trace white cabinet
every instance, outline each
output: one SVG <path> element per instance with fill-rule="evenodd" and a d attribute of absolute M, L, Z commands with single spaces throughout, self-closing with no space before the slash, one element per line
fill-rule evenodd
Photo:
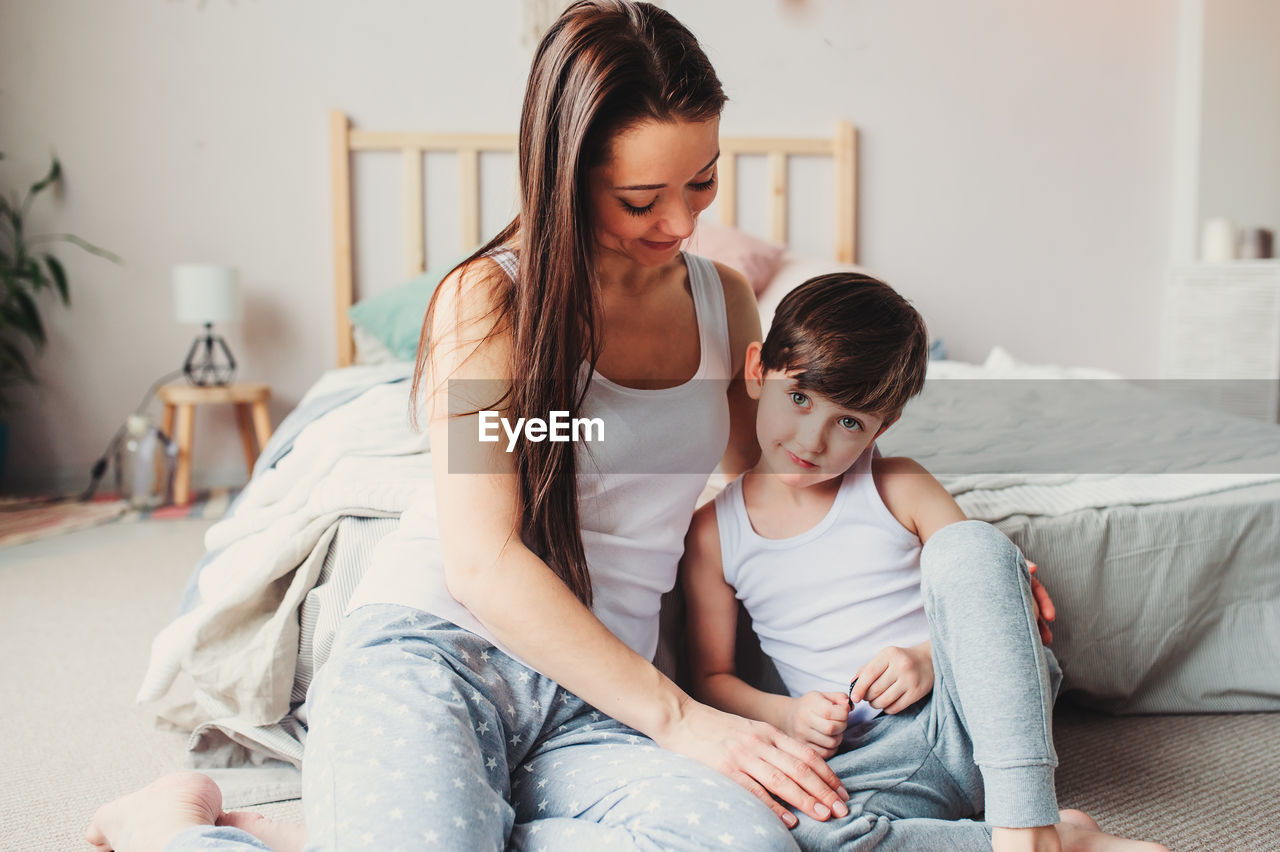
<path fill-rule="evenodd" d="M 1161 336 L 1160 379 L 1179 380 L 1177 388 L 1203 404 L 1273 423 L 1280 419 L 1280 261 L 1268 260 L 1194 265 L 1175 269 L 1166 291 Z"/>

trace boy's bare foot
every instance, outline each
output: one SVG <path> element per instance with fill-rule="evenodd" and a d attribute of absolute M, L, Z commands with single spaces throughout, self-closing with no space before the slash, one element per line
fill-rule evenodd
<path fill-rule="evenodd" d="M 1015 829 L 996 827 L 993 831 L 992 843 L 994 852 L 1170 852 L 1167 848 L 1158 844 L 1132 840 L 1105 833 L 1091 817 L 1079 810 L 1061 810 L 1060 822 L 1055 825 L 1026 829 Z"/>
<path fill-rule="evenodd" d="M 1060 821 L 1056 826 L 1060 839 L 1063 852 L 1170 852 L 1164 845 L 1129 839 L 1105 833 L 1100 828 L 1097 822 L 1081 810 L 1060 810 Z"/>
<path fill-rule="evenodd" d="M 85 840 L 98 852 L 160 852 L 171 839 L 186 829 L 202 825 L 212 825 L 221 812 L 222 794 L 216 783 L 206 775 L 194 772 L 180 772 L 166 775 L 144 788 L 100 807 L 95 814 L 85 834 Z"/>
<path fill-rule="evenodd" d="M 236 827 L 256 837 L 276 852 L 303 852 L 305 845 L 305 827 L 300 823 L 272 820 L 256 813 L 244 811 L 224 812 L 217 821 L 218 825 Z"/>

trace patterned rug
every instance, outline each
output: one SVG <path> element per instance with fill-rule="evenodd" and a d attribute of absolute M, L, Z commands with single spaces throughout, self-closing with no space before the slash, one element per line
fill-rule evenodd
<path fill-rule="evenodd" d="M 0 549 L 114 521 L 133 522 L 143 520 L 204 519 L 214 520 L 223 516 L 239 489 L 216 488 L 194 494 L 192 502 L 185 506 L 131 507 L 127 501 L 114 494 L 102 494 L 85 503 L 74 497 L 0 498 Z"/>

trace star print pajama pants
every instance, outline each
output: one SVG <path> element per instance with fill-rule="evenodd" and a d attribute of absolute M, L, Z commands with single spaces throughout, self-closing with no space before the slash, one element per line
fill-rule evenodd
<path fill-rule="evenodd" d="M 928 540 L 921 555 L 922 589 L 930 627 L 935 678 L 932 694 L 899 714 L 879 716 L 848 730 L 841 751 L 828 762 L 851 795 L 849 817 L 821 823 L 798 812 L 797 841 L 807 852 L 878 850 L 991 850 L 991 826 L 1028 827 L 1058 822 L 1054 775 L 1057 759 L 1051 734 L 1052 708 L 1062 675 L 1057 663 L 1039 639 L 1026 564 L 1016 547 L 993 526 L 969 520 L 941 529 Z M 970 819 L 985 808 L 986 823 Z"/>
<path fill-rule="evenodd" d="M 434 616 L 405 607 L 379 604 L 361 607 L 347 616 L 308 697 L 310 725 L 303 768 L 303 800 L 308 850 L 448 850 L 702 850 L 725 849 L 794 850 L 796 842 L 775 814 L 728 778 L 688 758 L 661 749 L 639 733 L 606 716 L 470 632 Z M 231 827 L 206 827 L 182 832 L 165 851 L 268 849 L 249 835 Z"/>

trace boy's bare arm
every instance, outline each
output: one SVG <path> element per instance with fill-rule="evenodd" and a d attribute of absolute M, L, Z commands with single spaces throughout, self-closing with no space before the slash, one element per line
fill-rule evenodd
<path fill-rule="evenodd" d="M 965 520 L 966 516 L 945 488 L 919 463 L 909 458 L 895 457 L 876 459 L 872 466 L 874 482 L 887 508 L 902 525 L 925 542 L 938 530 L 952 523 Z"/>
<path fill-rule="evenodd" d="M 785 731 L 785 717 L 790 699 L 755 689 L 737 676 L 734 665 L 738 604 L 734 591 L 724 579 L 714 501 L 706 504 L 694 514 L 686 540 L 684 555 L 680 564 L 680 577 L 686 600 L 687 628 L 692 678 L 691 688 L 695 697 L 724 711 L 767 722 Z"/>
<path fill-rule="evenodd" d="M 937 531 L 950 524 L 967 519 L 964 512 L 941 484 L 919 462 L 903 457 L 877 459 L 873 463 L 874 481 L 884 503 L 896 519 L 925 542 Z M 1046 589 L 1036 576 L 1037 566 L 1028 562 L 1031 569 L 1031 587 L 1041 639 L 1046 645 L 1051 641 L 1052 635 L 1048 622 L 1054 621 L 1056 609 Z"/>

